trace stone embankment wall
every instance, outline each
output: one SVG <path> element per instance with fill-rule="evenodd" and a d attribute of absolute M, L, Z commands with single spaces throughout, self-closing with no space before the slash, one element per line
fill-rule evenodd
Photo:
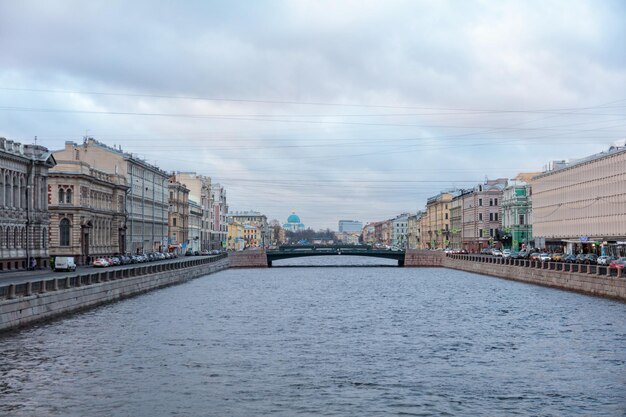
<path fill-rule="evenodd" d="M 443 267 L 444 253 L 439 251 L 418 250 L 414 249 L 407 249 L 405 255 L 404 267 Z"/>
<path fill-rule="evenodd" d="M 416 251 L 407 251 L 405 266 L 438 266 L 534 284 L 626 301 L 626 276 L 620 270 L 611 270 L 605 266 L 570 264 L 555 262 L 547 262 L 506 259 L 496 257 L 480 255 L 447 255 L 440 251 L 414 250 Z"/>
<path fill-rule="evenodd" d="M 63 278 L 54 278 L 0 288 L 0 331 L 17 328 L 36 322 L 118 300 L 155 289 L 179 283 L 228 268 L 229 260 L 224 257 L 187 260 L 180 262 L 155 264 L 144 266 L 134 266 L 116 270 L 105 270 Z"/>
<path fill-rule="evenodd" d="M 231 268 L 264 268 L 268 267 L 267 254 L 262 250 L 244 250 L 246 251 L 233 252 L 229 253 L 230 265 Z"/>

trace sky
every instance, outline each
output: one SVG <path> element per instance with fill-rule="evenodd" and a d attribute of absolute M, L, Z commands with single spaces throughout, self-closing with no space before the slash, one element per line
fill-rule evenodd
<path fill-rule="evenodd" d="M 386 0 L 196 1 L 0 1 L 0 136 L 24 143 L 36 142 L 53 150 L 63 148 L 65 141 L 81 142 L 86 135 L 131 152 L 167 171 L 196 171 L 225 186 L 230 210 L 257 210 L 284 223 L 293 210 L 307 227 L 337 229 L 338 220 L 378 221 L 425 208 L 426 199 L 444 190 L 472 187 L 488 179 L 512 178 L 521 172 L 540 172 L 549 161 L 581 158 L 626 143 L 626 3 L 622 1 L 470 1 Z"/>

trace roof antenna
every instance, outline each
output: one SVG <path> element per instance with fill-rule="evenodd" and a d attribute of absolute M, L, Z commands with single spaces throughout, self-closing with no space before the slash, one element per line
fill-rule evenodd
<path fill-rule="evenodd" d="M 36 147 L 37 143 L 37 136 L 35 136 L 34 139 L 34 144 Z"/>

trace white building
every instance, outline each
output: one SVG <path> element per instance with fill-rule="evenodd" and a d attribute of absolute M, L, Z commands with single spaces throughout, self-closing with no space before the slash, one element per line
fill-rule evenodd
<path fill-rule="evenodd" d="M 391 238 L 392 246 L 396 246 L 400 248 L 405 248 L 407 245 L 408 223 L 409 213 L 404 213 L 392 219 L 392 231 Z"/>

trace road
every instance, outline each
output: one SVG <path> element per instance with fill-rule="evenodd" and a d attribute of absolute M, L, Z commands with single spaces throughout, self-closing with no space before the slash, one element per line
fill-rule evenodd
<path fill-rule="evenodd" d="M 79 266 L 75 272 L 65 272 L 63 271 L 55 272 L 49 269 L 43 269 L 32 271 L 26 271 L 0 272 L 0 286 L 24 283 L 30 281 L 36 281 L 57 278 L 64 278 L 68 276 L 75 276 L 78 274 L 85 274 L 104 270 L 108 271 L 124 269 L 139 266 L 145 266 L 157 264 L 163 264 L 181 262 L 186 260 L 195 259 L 208 258 L 219 255 L 205 256 L 182 257 L 139 264 L 124 265 L 104 268 L 95 268 L 91 266 Z"/>

